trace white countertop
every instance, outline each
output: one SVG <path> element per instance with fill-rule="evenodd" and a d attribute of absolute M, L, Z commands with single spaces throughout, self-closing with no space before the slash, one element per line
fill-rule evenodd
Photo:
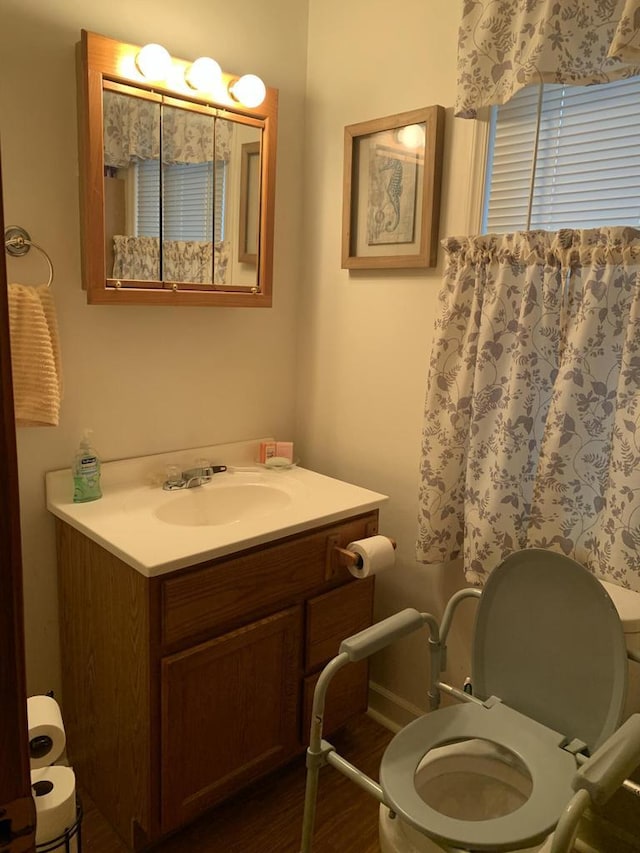
<path fill-rule="evenodd" d="M 85 503 L 73 503 L 72 469 L 49 472 L 46 476 L 47 509 L 148 578 L 232 553 L 375 509 L 387 500 L 387 496 L 295 466 L 286 470 L 269 470 L 255 464 L 259 441 L 250 441 L 103 463 L 101 471 L 102 499 Z M 241 495 L 241 490 L 232 487 L 248 485 L 255 495 L 276 488 L 279 500 L 238 520 L 200 524 L 199 517 L 211 519 L 211 512 L 201 512 L 214 498 Z M 193 467 L 196 459 L 228 465 L 229 471 L 214 475 L 210 482 L 187 490 L 167 491 L 162 488 L 166 466 L 173 463 L 183 468 Z M 194 510 L 194 521 L 186 524 L 161 521 L 163 516 L 173 517 L 174 508 L 183 518 L 191 506 Z"/>

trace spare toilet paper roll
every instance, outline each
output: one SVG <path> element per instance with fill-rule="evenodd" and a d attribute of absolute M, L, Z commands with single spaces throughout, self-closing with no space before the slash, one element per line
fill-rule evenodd
<path fill-rule="evenodd" d="M 57 702 L 51 697 L 44 695 L 39 695 L 27 698 L 28 731 L 30 762 L 31 769 L 36 769 L 50 765 L 60 758 L 65 748 L 66 738 L 60 708 Z"/>
<path fill-rule="evenodd" d="M 76 795 L 75 775 L 72 767 L 62 766 L 52 766 L 31 771 L 31 782 L 36 811 L 36 845 L 48 843 L 59 837 L 68 829 L 72 828 L 76 820 Z M 70 840 L 70 851 L 77 851 L 77 835 Z"/>
<path fill-rule="evenodd" d="M 370 537 L 352 542 L 347 546 L 347 550 L 357 554 L 360 558 L 362 564 L 349 566 L 349 571 L 355 578 L 364 578 L 371 574 L 375 574 L 392 566 L 395 561 L 395 553 L 392 543 L 387 537 L 380 535 Z"/>

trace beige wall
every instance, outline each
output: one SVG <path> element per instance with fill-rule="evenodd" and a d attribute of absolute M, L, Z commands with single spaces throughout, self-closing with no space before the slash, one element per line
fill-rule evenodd
<path fill-rule="evenodd" d="M 185 17 L 167 0 L 81 4 L 69 0 L 0 0 L 0 128 L 7 223 L 23 225 L 50 253 L 56 268 L 55 293 L 61 332 L 66 391 L 59 428 L 18 430 L 29 692 L 60 688 L 53 524 L 44 507 L 44 471 L 68 466 L 83 427 L 89 426 L 105 460 L 269 434 L 295 438 L 305 465 L 387 493 L 391 499 L 382 514 L 382 529 L 399 540 L 397 570 L 378 579 L 377 616 L 408 605 L 437 612 L 461 579 L 458 567 L 418 567 L 414 561 L 418 461 L 425 378 L 443 259 L 435 271 L 349 272 L 340 269 L 343 125 L 436 103 L 447 107 L 441 235 L 468 231 L 472 124 L 453 120 L 458 5 L 441 0 L 405 0 L 395 6 L 381 0 L 268 0 L 240 0 L 232 4 L 195 0 Z M 275 260 L 275 305 L 272 310 L 127 308 L 87 306 L 80 286 L 74 51 L 81 27 L 137 43 L 157 40 L 185 59 L 209 52 L 229 71 L 255 71 L 280 90 L 280 109 Z M 377 705 L 392 717 L 425 705 L 426 683 L 424 638 L 413 638 L 374 660 Z M 8 262 L 11 279 L 34 282 L 45 272 L 36 257 Z M 467 672 L 467 626 L 453 637 L 453 677 L 462 678 Z"/>
<path fill-rule="evenodd" d="M 433 104 L 447 107 L 442 209 L 440 223 L 441 237 L 468 230 L 473 123 L 453 119 L 459 4 L 438 0 L 405 0 L 395 4 L 383 0 L 310 0 L 305 189 L 306 264 L 299 326 L 298 431 L 308 465 L 388 494 L 391 498 L 382 513 L 382 531 L 398 539 L 397 569 L 377 578 L 376 608 L 379 618 L 408 605 L 438 613 L 447 597 L 462 581 L 459 567 L 420 567 L 414 561 L 420 436 L 427 364 L 444 258 L 439 250 L 439 267 L 433 271 L 349 272 L 340 268 L 343 126 Z M 394 716 L 426 705 L 428 664 L 424 636 L 406 639 L 395 650 L 377 655 L 373 669 L 376 707 Z M 468 628 L 453 636 L 451 677 L 462 679 L 468 672 L 466 649 Z"/>
<path fill-rule="evenodd" d="M 296 294 L 301 272 L 301 175 L 307 20 L 306 3 L 295 0 L 236 0 L 232 3 L 196 0 L 185 7 L 167 0 L 110 0 L 104 3 L 79 3 L 74 0 L 0 0 L 0 126 L 6 223 L 21 225 L 48 250 L 55 266 L 54 290 L 60 325 L 65 391 L 59 428 L 18 429 L 29 693 L 60 689 L 53 522 L 44 505 L 44 471 L 69 466 L 82 429 L 89 425 L 104 460 L 273 434 L 286 438 L 293 437 Z M 160 41 L 175 55 L 186 58 L 212 54 L 228 72 L 255 72 L 280 90 L 280 106 L 275 253 L 275 304 L 273 310 L 121 307 L 88 306 L 81 290 L 77 177 L 75 46 L 82 28 L 136 43 Z M 9 259 L 9 279 L 30 283 L 43 280 L 47 269 L 41 258 Z"/>

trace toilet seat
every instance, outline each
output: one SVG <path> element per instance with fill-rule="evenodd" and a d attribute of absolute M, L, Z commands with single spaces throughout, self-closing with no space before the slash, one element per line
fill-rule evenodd
<path fill-rule="evenodd" d="M 380 782 L 388 805 L 401 817 L 431 838 L 454 847 L 470 850 L 512 850 L 540 843 L 552 832 L 566 803 L 572 796 L 571 782 L 576 769 L 575 756 L 561 748 L 566 739 L 560 734 L 515 711 L 497 700 L 493 705 L 491 701 L 484 705 L 466 704 L 433 712 L 411 723 L 395 736 L 383 756 L 380 771 Z M 515 754 L 526 767 L 532 781 L 532 791 L 527 801 L 515 811 L 501 817 L 479 821 L 460 820 L 446 816 L 426 804 L 415 789 L 414 779 L 417 767 L 430 750 L 455 741 L 478 738 L 495 743 Z"/>

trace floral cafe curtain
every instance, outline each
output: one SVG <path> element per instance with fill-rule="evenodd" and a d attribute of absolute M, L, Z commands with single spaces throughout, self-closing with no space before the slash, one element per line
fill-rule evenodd
<path fill-rule="evenodd" d="M 227 270 L 230 258 L 230 241 L 220 241 L 213 244 L 207 241 L 176 241 L 164 240 L 163 245 L 163 277 L 165 281 L 206 284 L 227 284 Z M 112 274 L 113 278 L 143 281 L 160 279 L 159 239 L 155 237 L 135 237 L 123 235 L 115 235 L 113 239 L 114 261 Z"/>
<path fill-rule="evenodd" d="M 623 227 L 553 232 L 536 231 L 444 240 L 447 261 L 430 364 L 422 447 L 417 558 L 426 564 L 463 557 L 467 580 L 481 584 L 491 569 L 515 549 L 537 547 L 568 554 L 600 576 L 640 592 L 640 231 Z"/>
<path fill-rule="evenodd" d="M 112 272 L 112 277 L 116 279 L 151 281 L 160 281 L 159 239 L 155 237 L 142 236 L 114 235 L 113 240 L 113 252 L 114 260 Z"/>
<path fill-rule="evenodd" d="M 519 90 L 528 84 L 557 83 L 584 85 L 603 83 L 640 74 L 640 0 L 487 0 L 465 0 L 458 41 L 458 86 L 455 115 L 473 119 L 480 107 L 505 103 Z"/>

